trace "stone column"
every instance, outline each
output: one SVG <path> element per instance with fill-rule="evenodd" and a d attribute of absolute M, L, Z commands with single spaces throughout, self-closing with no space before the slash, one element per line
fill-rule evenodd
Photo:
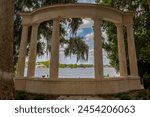
<path fill-rule="evenodd" d="M 128 23 L 127 25 L 126 23 L 127 31 L 128 45 L 128 51 L 129 59 L 130 71 L 130 75 L 133 76 L 138 76 L 137 60 L 136 55 L 135 45 L 134 38 L 133 27 L 133 23 Z"/>
<path fill-rule="evenodd" d="M 103 79 L 104 75 L 103 77 L 103 61 L 102 46 L 102 40 L 101 29 L 102 19 L 95 18 L 94 20 L 93 18 L 94 22 L 94 63 L 95 75 L 95 79 Z"/>
<path fill-rule="evenodd" d="M 51 48 L 51 52 L 50 67 L 50 78 L 53 79 L 58 79 L 59 73 L 59 51 L 60 37 L 60 20 L 58 19 L 54 19 L 53 22 L 53 30 L 52 35 Z"/>
<path fill-rule="evenodd" d="M 127 69 L 126 56 L 125 47 L 124 40 L 123 29 L 123 25 L 121 24 L 116 24 L 117 30 L 118 45 L 118 49 L 119 63 L 120 76 L 127 76 Z"/>
<path fill-rule="evenodd" d="M 21 41 L 19 52 L 19 55 L 17 69 L 17 77 L 24 76 L 25 63 L 26 53 L 27 49 L 26 51 L 27 44 L 28 32 L 28 25 L 25 25 L 23 24 Z"/>
<path fill-rule="evenodd" d="M 39 24 L 33 24 L 32 27 L 32 31 L 30 45 L 29 59 L 28 64 L 28 69 L 27 76 L 29 77 L 33 77 L 35 73 L 36 58 L 37 52 L 37 42 L 38 30 Z"/>

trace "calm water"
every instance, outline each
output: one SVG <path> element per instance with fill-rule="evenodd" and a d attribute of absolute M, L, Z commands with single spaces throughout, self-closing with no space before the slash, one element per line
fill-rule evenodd
<path fill-rule="evenodd" d="M 77 68 L 73 69 L 67 68 L 59 68 L 59 77 L 62 78 L 94 78 L 94 68 Z M 36 68 L 35 75 L 35 76 L 40 77 L 44 76 L 43 75 L 47 77 L 49 73 L 49 69 L 47 68 Z M 118 75 L 115 70 L 114 68 L 106 67 L 104 69 L 104 76 L 113 76 L 111 77 L 115 76 L 119 76 Z M 25 77 L 27 74 L 27 69 L 25 69 Z"/>

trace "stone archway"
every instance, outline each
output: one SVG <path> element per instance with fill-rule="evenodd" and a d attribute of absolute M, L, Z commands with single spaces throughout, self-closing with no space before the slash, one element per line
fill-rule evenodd
<path fill-rule="evenodd" d="M 23 18 L 22 24 L 23 26 L 21 44 L 18 63 L 17 71 L 16 87 L 21 90 L 25 90 L 31 92 L 35 92 L 40 91 L 34 87 L 43 87 L 40 93 L 58 94 L 94 94 L 113 93 L 125 91 L 130 90 L 141 89 L 140 83 L 140 79 L 138 73 L 136 55 L 134 39 L 133 28 L 133 22 L 134 12 L 123 12 L 119 10 L 109 7 L 97 5 L 89 4 L 68 4 L 66 5 L 58 5 L 45 7 L 35 10 L 30 13 L 22 13 L 20 14 Z M 78 80 L 72 79 L 68 80 L 66 79 L 58 80 L 59 55 L 59 38 L 60 20 L 63 18 L 86 18 L 84 17 L 92 18 L 94 22 L 94 27 L 93 25 L 94 33 L 94 61 L 95 75 L 95 79 L 89 80 L 91 79 Z M 106 20 L 115 23 L 117 28 L 118 40 L 118 49 L 119 61 L 120 77 L 112 79 L 104 79 L 103 72 L 102 49 L 102 42 L 100 29 L 101 29 L 102 20 Z M 38 28 L 39 24 L 48 20 L 53 20 L 52 46 L 51 49 L 51 64 L 50 68 L 51 68 L 50 78 L 45 80 L 39 79 L 34 79 L 35 66 L 36 58 L 36 48 Z M 28 29 L 29 26 L 32 26 L 32 30 L 30 46 L 30 52 L 29 56 L 28 69 L 27 78 L 21 80 L 20 77 L 24 77 L 25 60 L 26 52 L 27 41 Z M 130 74 L 127 73 L 127 66 L 124 41 L 123 32 L 123 26 L 126 26 L 127 30 L 129 62 L 130 70 Z M 48 88 L 54 85 L 54 92 Z M 41 85 L 45 85 L 46 83 L 48 87 L 44 87 Z M 22 87 L 19 83 L 26 85 Z M 42 82 L 48 80 L 49 82 Z M 77 87 L 79 89 L 72 89 Z M 71 87 L 71 90 L 67 89 Z"/>

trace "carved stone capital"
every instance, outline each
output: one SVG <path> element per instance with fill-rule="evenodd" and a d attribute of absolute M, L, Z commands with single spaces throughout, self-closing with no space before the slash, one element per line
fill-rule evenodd
<path fill-rule="evenodd" d="M 123 24 L 121 23 L 116 23 L 115 25 L 117 28 L 122 27 L 123 27 Z"/>
<path fill-rule="evenodd" d="M 33 28 L 38 28 L 40 24 L 36 23 L 35 23 L 33 24 L 32 25 Z"/>
<path fill-rule="evenodd" d="M 101 18 L 92 18 L 94 22 L 95 23 L 99 23 L 101 25 L 103 23 L 103 19 Z"/>
<path fill-rule="evenodd" d="M 53 21 L 60 22 L 62 18 L 60 17 L 56 18 L 54 18 Z"/>

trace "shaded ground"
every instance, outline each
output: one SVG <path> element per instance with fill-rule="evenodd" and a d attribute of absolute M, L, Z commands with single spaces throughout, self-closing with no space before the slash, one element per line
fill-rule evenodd
<path fill-rule="evenodd" d="M 24 92 L 17 91 L 16 94 L 16 98 L 14 99 L 19 100 L 150 100 L 150 89 L 146 89 L 148 90 L 143 89 L 143 90 L 132 91 L 124 93 L 121 93 L 109 95 L 103 95 L 87 96 L 67 96 L 51 95 L 35 94 L 28 93 Z"/>

